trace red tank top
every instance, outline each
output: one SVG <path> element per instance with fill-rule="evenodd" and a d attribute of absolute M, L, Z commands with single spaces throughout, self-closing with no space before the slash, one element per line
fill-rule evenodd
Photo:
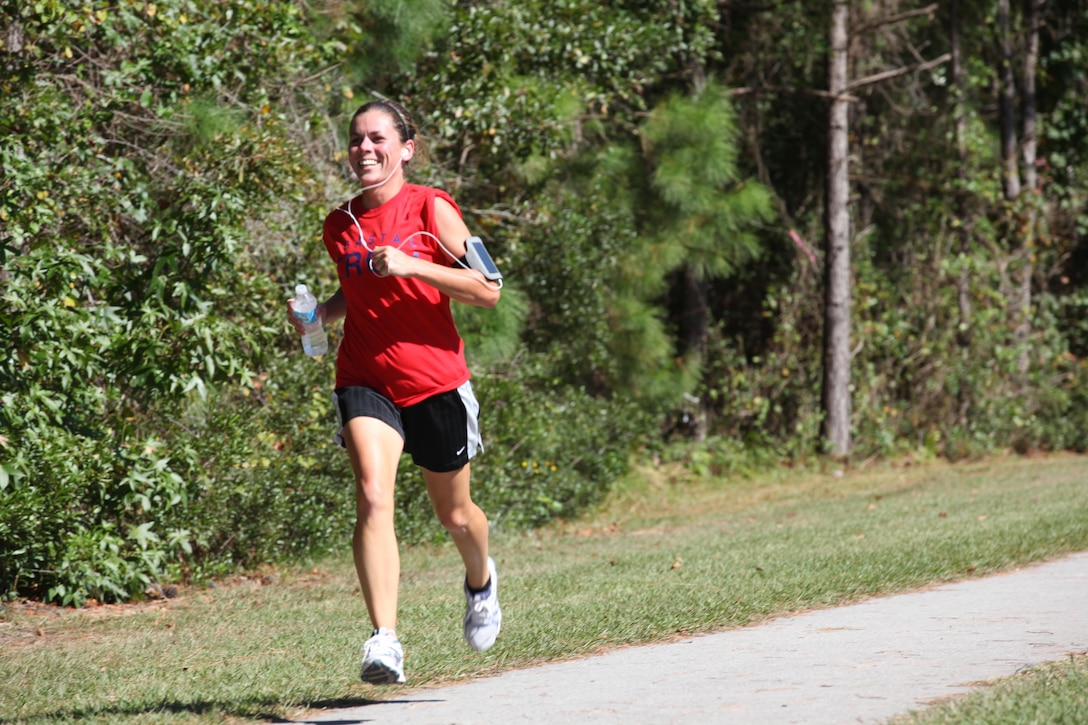
<path fill-rule="evenodd" d="M 463 353 L 463 344 L 452 317 L 448 296 L 421 280 L 377 276 L 369 270 L 369 249 L 392 244 L 408 254 L 445 266 L 454 263 L 432 238 L 419 232 L 438 233 L 434 211 L 436 197 L 442 198 L 461 211 L 449 195 L 440 190 L 406 183 L 394 198 L 377 208 L 365 210 L 359 196 L 329 214 L 324 222 L 323 239 L 328 252 L 337 265 L 340 284 L 347 302 L 347 312 L 337 358 L 336 387 L 363 386 L 375 389 L 399 407 L 411 406 L 433 395 L 455 389 L 471 378 Z M 358 221 L 358 226 L 344 209 L 349 209 Z M 365 243 L 360 240 L 360 226 Z"/>

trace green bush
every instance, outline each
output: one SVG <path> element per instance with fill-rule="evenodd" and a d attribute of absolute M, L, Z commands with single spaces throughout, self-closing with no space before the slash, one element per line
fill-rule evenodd
<path fill-rule="evenodd" d="M 113 447 L 108 442 L 51 428 L 45 437 L 32 428 L 23 431 L 36 439 L 33 446 L 18 446 L 0 490 L 0 586 L 3 594 L 19 592 L 49 600 L 78 604 L 90 597 L 105 601 L 129 598 L 165 573 L 165 563 L 188 547 L 188 531 L 159 524 L 164 512 L 186 500 L 185 482 L 151 440 L 134 449 Z"/>
<path fill-rule="evenodd" d="M 252 386 L 229 393 L 223 387 L 157 406 L 142 417 L 144 428 L 123 444 L 50 430 L 50 438 L 34 434 L 40 445 L 18 447 L 0 486 L 0 583 L 5 594 L 19 593 L 78 605 L 89 597 L 108 602 L 142 595 L 150 583 L 201 580 L 242 567 L 255 567 L 269 562 L 303 558 L 335 549 L 349 534 L 354 515 L 352 479 L 343 454 L 330 443 L 335 420 L 324 381 L 299 372 L 300 352 L 294 357 L 284 356 L 276 373 L 262 375 Z"/>
<path fill-rule="evenodd" d="M 5 103 L 0 108 L 0 277 L 0 324 L 6 344 L 0 374 L 0 594 L 27 593 L 68 603 L 135 596 L 181 561 L 192 561 L 214 537 L 189 515 L 216 475 L 214 443 L 246 440 L 253 431 L 228 417 L 249 412 L 231 398 L 251 388 L 283 329 L 265 322 L 269 306 L 282 307 L 282 290 L 265 270 L 286 252 L 282 232 L 289 208 L 306 217 L 304 190 L 313 179 L 286 115 L 274 111 L 291 98 L 292 81 L 322 62 L 320 52 L 306 42 L 299 9 L 292 3 L 237 2 L 83 3 L 46 0 L 0 7 L 0 27 L 4 28 Z M 205 404 L 212 406 L 201 425 L 174 425 Z M 218 438 L 204 442 L 195 437 L 207 431 Z"/>
<path fill-rule="evenodd" d="M 301 559 L 335 550 L 345 535 L 349 536 L 354 514 L 352 478 L 345 456 L 331 441 L 336 419 L 324 381 L 330 373 L 330 360 L 311 361 L 302 355 L 300 347 L 272 362 L 270 371 L 261 375 L 253 387 L 231 396 L 221 394 L 193 401 L 168 419 L 176 420 L 175 444 L 185 447 L 191 464 L 186 473 L 191 499 L 166 515 L 170 525 L 188 528 L 192 545 L 186 555 L 174 558 L 172 571 L 175 578 L 204 578 L 240 568 L 254 568 L 269 562 Z"/>
<path fill-rule="evenodd" d="M 652 417 L 633 401 L 617 398 L 607 400 L 587 394 L 583 388 L 543 388 L 515 378 L 492 377 L 480 382 L 480 402 L 490 413 L 484 418 L 487 452 L 480 462 L 485 471 L 480 498 L 495 522 L 516 529 L 537 525 L 558 517 L 569 517 L 600 500 L 617 478 L 628 470 L 632 454 L 646 440 L 646 431 L 653 429 Z"/>

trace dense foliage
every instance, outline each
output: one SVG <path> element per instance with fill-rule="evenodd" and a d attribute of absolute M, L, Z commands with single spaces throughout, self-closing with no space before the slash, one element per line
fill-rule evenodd
<path fill-rule="evenodd" d="M 693 435 L 706 441 L 685 451 L 694 465 L 724 473 L 746 464 L 805 459 L 820 451 L 823 203 L 827 129 L 826 71 L 828 4 L 780 0 L 757 6 L 708 2 L 440 2 L 433 0 L 350 1 L 316 7 L 287 1 L 0 1 L 0 322 L 7 345 L 0 359 L 0 592 L 69 602 L 136 597 L 158 581 L 193 578 L 344 546 L 353 514 L 350 471 L 332 442 L 331 359 L 305 360 L 283 319 L 283 300 L 300 280 L 326 294 L 336 281 L 318 238 L 323 212 L 353 192 L 342 162 L 345 115 L 375 91 L 404 101 L 422 120 L 432 162 L 413 179 L 449 188 L 497 257 L 509 281 L 497 311 L 457 308 L 483 406 L 486 453 L 477 469 L 477 498 L 497 524 L 520 528 L 574 513 L 603 496 L 636 447 Z M 1047 2 L 1042 25 L 1035 101 L 1039 118 L 1038 187 L 1012 201 L 1002 194 L 993 2 L 964 0 L 926 13 L 885 0 L 853 10 L 852 76 L 877 79 L 852 90 L 855 455 L 973 456 L 1004 448 L 1084 450 L 1088 444 L 1088 196 L 1088 11 L 1083 0 Z M 408 542 L 440 537 L 417 473 L 405 465 L 398 483 L 398 528 Z M 944 61 L 917 67 L 949 50 L 954 19 L 966 62 L 958 80 Z M 1027 328 L 1016 312 L 1025 269 L 1032 294 Z"/>
<path fill-rule="evenodd" d="M 0 481 L 0 577 L 4 591 L 25 591 L 64 602 L 131 596 L 168 571 L 211 562 L 262 560 L 279 548 L 265 537 L 290 542 L 295 513 L 275 515 L 276 490 L 260 490 L 251 476 L 238 485 L 236 470 L 253 460 L 268 415 L 252 404 L 282 332 L 267 312 L 281 292 L 267 270 L 288 254 L 291 215 L 305 215 L 312 176 L 280 108 L 301 76 L 324 63 L 322 51 L 308 42 L 299 9 L 288 3 L 34 3 L 4 3 L 4 31 L 0 214 L 4 222 L 2 318 L 7 346 L 0 366 L 3 394 L 4 475 Z M 329 524 L 304 519 L 298 542 L 319 541 Z M 241 498 L 242 509 L 220 507 Z M 253 516 L 269 506 L 267 519 Z"/>

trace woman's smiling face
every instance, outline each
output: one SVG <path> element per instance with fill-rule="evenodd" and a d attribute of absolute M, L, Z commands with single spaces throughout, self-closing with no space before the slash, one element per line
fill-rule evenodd
<path fill-rule="evenodd" d="M 412 141 L 404 142 L 400 137 L 397 122 L 389 113 L 381 109 L 374 108 L 356 117 L 351 123 L 349 141 L 349 161 L 353 171 L 364 185 L 381 182 L 396 170 L 398 163 L 411 158 Z"/>

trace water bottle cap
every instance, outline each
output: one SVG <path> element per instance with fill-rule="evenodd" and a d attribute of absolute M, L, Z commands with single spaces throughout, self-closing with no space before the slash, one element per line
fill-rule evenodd
<path fill-rule="evenodd" d="M 295 294 L 299 296 L 304 295 L 308 292 L 308 287 L 304 284 L 298 284 L 295 289 Z"/>

